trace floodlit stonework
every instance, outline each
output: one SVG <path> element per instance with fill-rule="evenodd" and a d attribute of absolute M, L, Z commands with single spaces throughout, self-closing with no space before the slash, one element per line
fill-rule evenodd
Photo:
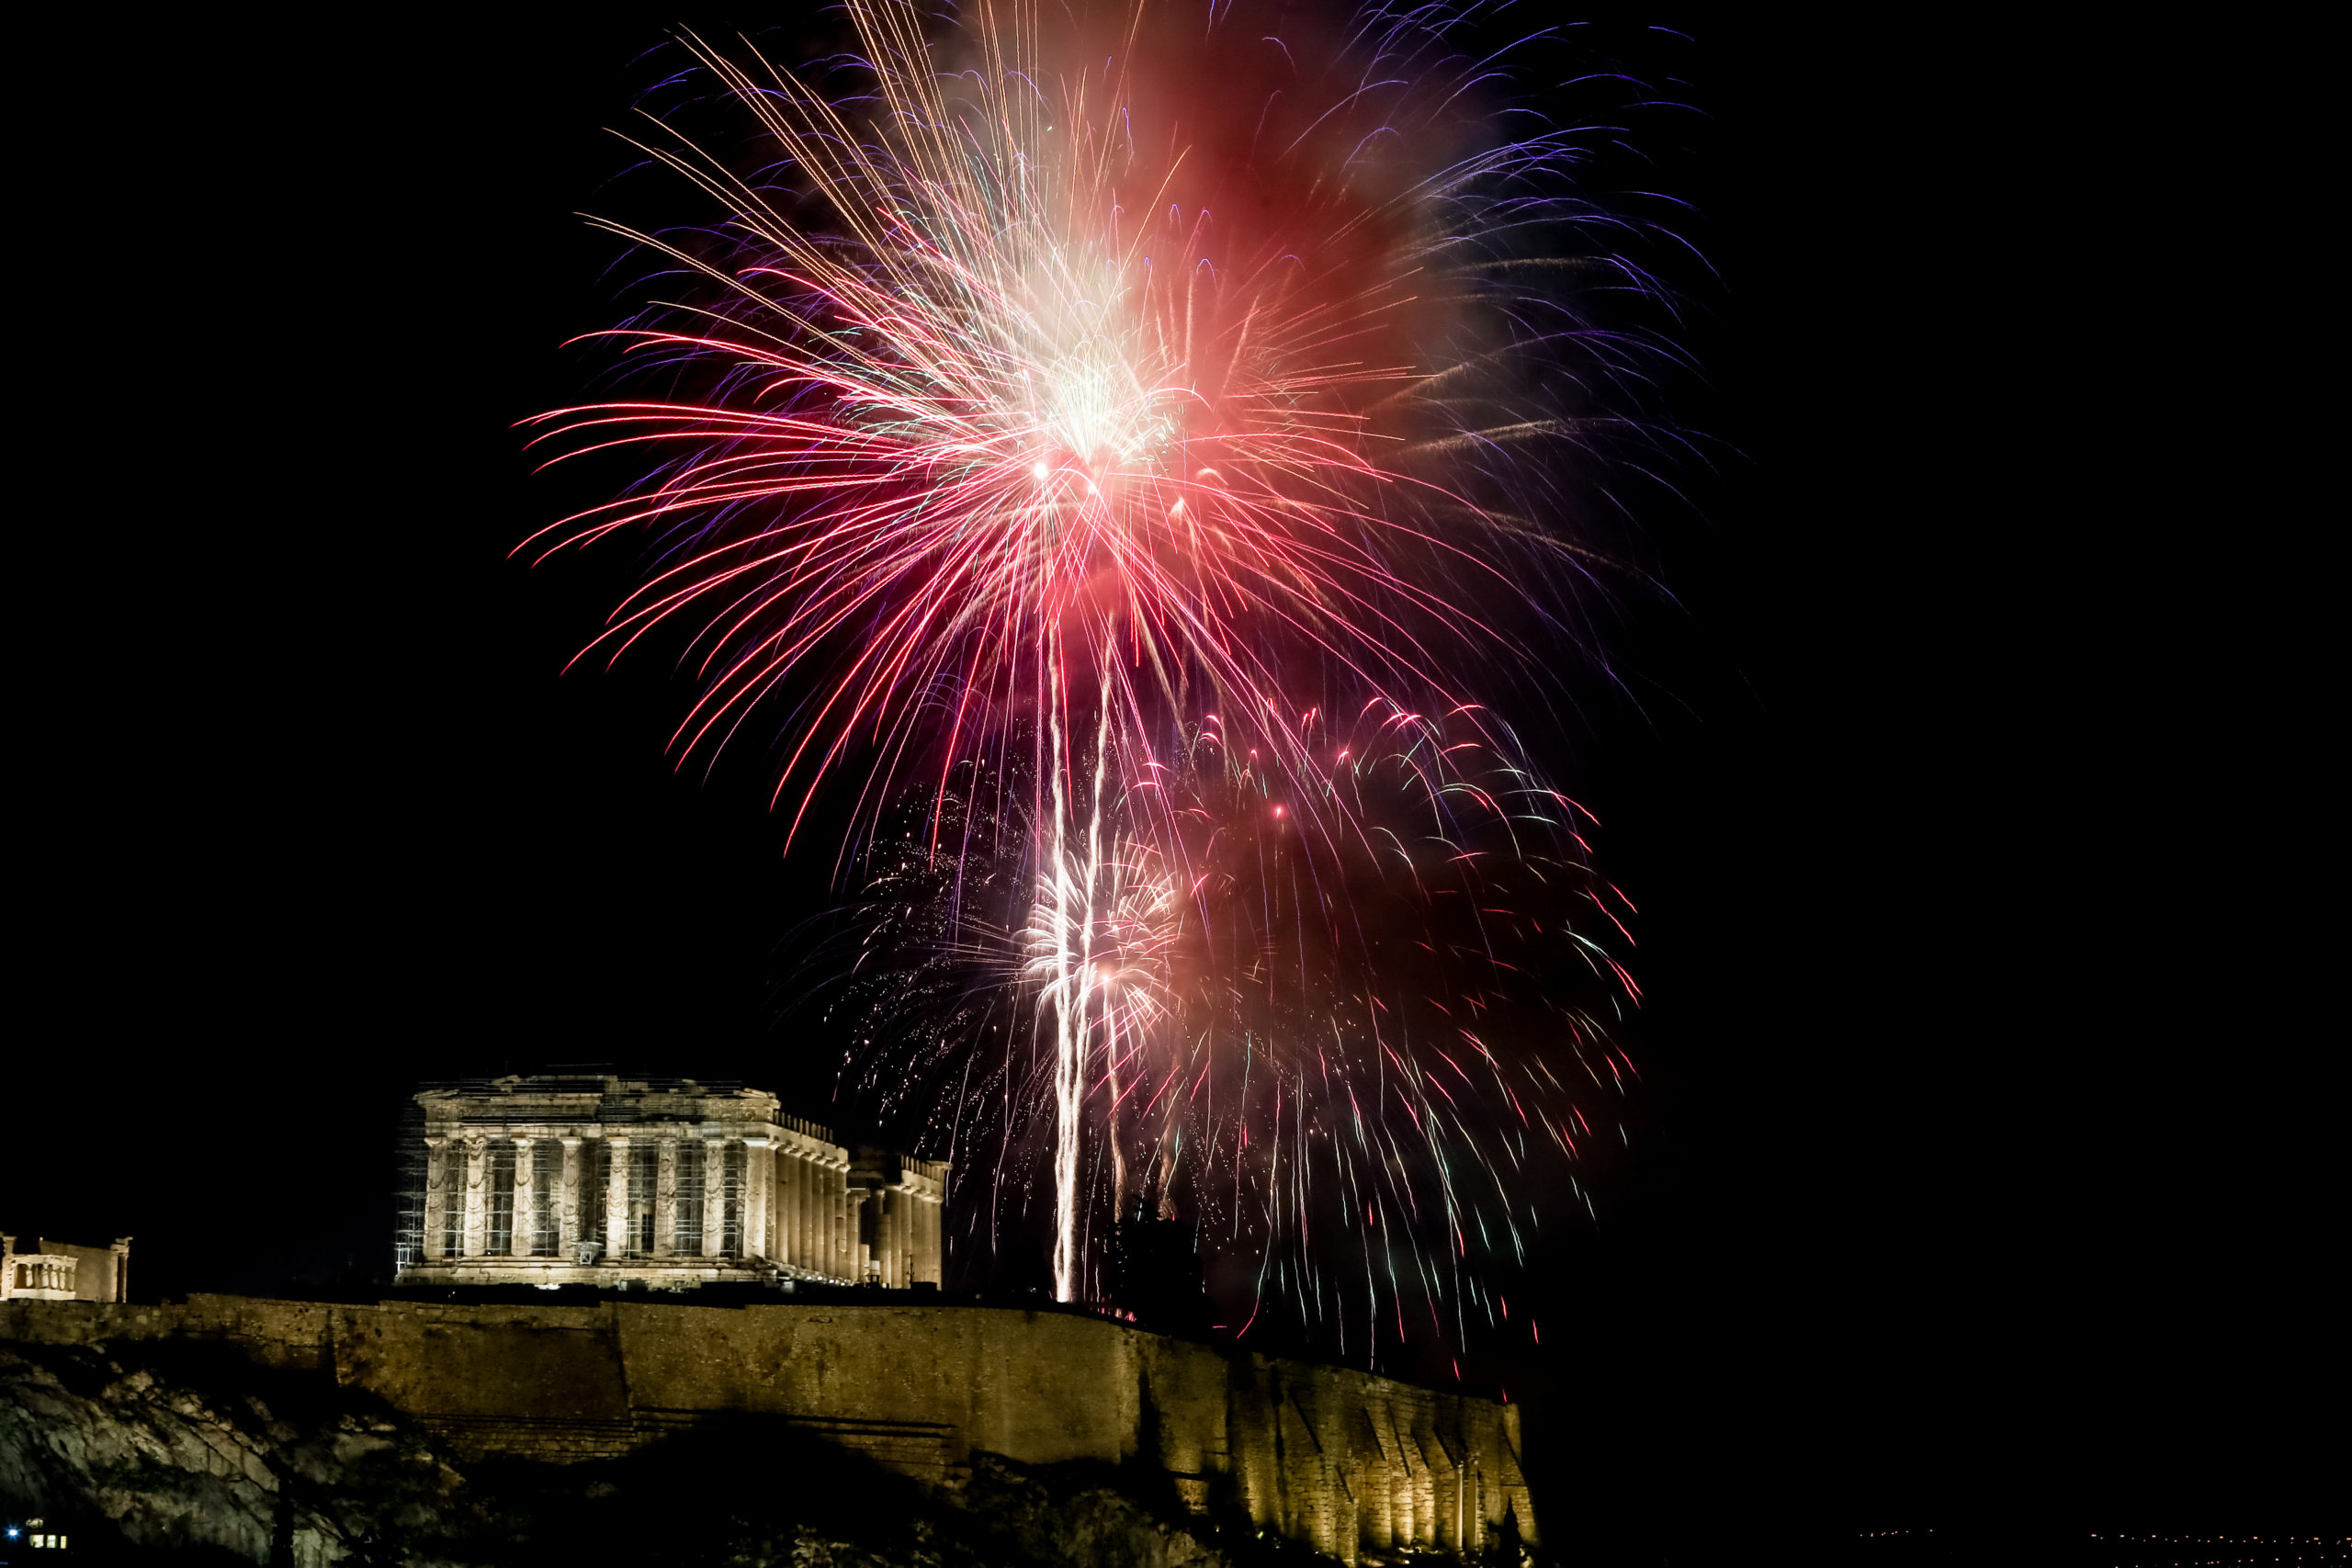
<path fill-rule="evenodd" d="M 16 1235 L 0 1235 L 0 1300 L 84 1301 L 115 1303 L 128 1299 L 128 1255 L 131 1237 L 117 1237 L 109 1247 L 85 1246 L 36 1237 L 29 1250 L 19 1251 Z"/>
<path fill-rule="evenodd" d="M 965 1490 L 983 1455 L 1033 1466 L 1091 1462 L 1154 1476 L 1196 1516 L 1249 1523 L 1351 1564 L 1407 1562 L 1429 1551 L 1476 1562 L 1496 1548 L 1541 1540 L 1524 1475 L 1519 1408 L 1354 1371 L 1151 1333 L 1071 1309 L 1026 1310 L 874 1292 L 732 1305 L 611 1299 L 593 1305 L 290 1303 L 201 1294 L 159 1307 L 36 1302 L 0 1306 L 0 1350 L 14 1345 L 117 1347 L 141 1340 L 198 1341 L 373 1396 L 438 1436 L 457 1456 L 557 1464 L 618 1459 L 719 1422 L 733 1442 L 757 1442 L 759 1432 L 831 1442 L 950 1495 Z"/>
<path fill-rule="evenodd" d="M 783 1113 L 775 1095 L 734 1085 L 610 1076 L 537 1075 L 429 1087 L 414 1097 L 423 1115 L 421 1177 L 397 1267 L 401 1285 L 577 1284 L 655 1289 L 801 1280 L 901 1288 L 939 1284 L 944 1258 L 941 1215 L 948 1173 L 945 1164 L 836 1144 L 829 1128 Z"/>

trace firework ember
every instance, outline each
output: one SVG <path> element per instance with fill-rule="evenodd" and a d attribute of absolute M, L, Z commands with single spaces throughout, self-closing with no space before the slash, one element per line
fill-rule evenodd
<path fill-rule="evenodd" d="M 1590 1130 L 1577 1096 L 1622 1087 L 1608 1028 L 1634 989 L 1617 960 L 1623 901 L 1589 870 L 1579 809 L 1541 782 L 1510 724 L 1471 694 L 1484 673 L 1524 690 L 1521 634 L 1558 610 L 1552 587 L 1596 559 L 1563 536 L 1550 475 L 1616 426 L 1546 388 L 1605 389 L 1634 350 L 1526 284 L 1588 276 L 1644 288 L 1630 263 L 1589 254 L 1591 223 L 1560 195 L 1568 133 L 1505 140 L 1488 130 L 1495 70 L 1427 11 L 1368 13 L 1324 36 L 1191 6 L 1100 18 L 981 6 L 946 33 L 898 0 L 854 5 L 857 88 L 835 94 L 763 60 L 688 43 L 774 146 L 760 180 L 655 128 L 639 144 L 722 207 L 724 224 L 695 237 L 626 234 L 700 280 L 697 298 L 613 334 L 706 394 L 557 410 L 540 422 L 567 456 L 644 449 L 662 464 L 649 481 L 541 535 L 548 547 L 651 528 L 665 558 L 594 648 L 614 656 L 669 624 L 686 626 L 704 690 L 673 739 L 683 754 L 718 747 L 763 711 L 787 716 L 775 800 L 798 834 L 819 791 L 847 774 L 873 864 L 871 952 L 900 976 L 862 1070 L 939 1089 L 943 1122 L 992 1127 L 1001 1193 L 1048 1169 L 1056 1294 L 1089 1296 L 1095 1216 L 1182 1215 L 1341 1341 L 1410 1335 L 1408 1306 L 1446 1336 L 1487 1301 L 1469 1258 L 1523 1247 L 1531 1208 L 1577 1193 L 1567 1164 Z"/>

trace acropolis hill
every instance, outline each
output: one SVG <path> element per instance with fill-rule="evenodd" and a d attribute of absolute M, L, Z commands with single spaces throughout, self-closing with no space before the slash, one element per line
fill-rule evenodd
<path fill-rule="evenodd" d="M 940 1508 L 969 1561 L 1209 1568 L 1263 1532 L 1352 1564 L 1437 1551 L 1469 1559 L 1535 1537 L 1515 1407 L 1208 1339 L 1158 1333 L 1086 1308 L 944 1295 L 946 1165 L 845 1143 L 742 1085 L 578 1075 L 458 1080 L 416 1094 L 402 1135 L 403 1195 L 394 1251 L 403 1299 L 349 1305 L 196 1294 L 175 1305 L 46 1298 L 0 1302 L 0 1493 L 26 1512 L 77 1515 L 140 1544 L 223 1546 L 260 1562 L 375 1561 L 403 1529 L 410 1543 L 386 1561 L 533 1562 L 511 1543 L 461 1550 L 415 1521 L 501 1519 L 566 1495 L 565 1519 L 590 1517 L 600 1495 L 661 1493 L 628 1526 L 702 1502 L 665 1494 L 731 1465 L 741 1488 L 786 1510 L 873 1483 L 901 1491 L 864 1516 L 877 1526 Z M 1023 1509 L 1041 1523 L 1017 1542 L 989 1541 L 990 1519 Z M 724 1548 L 725 1562 L 799 1561 L 805 1541 L 775 1554 Z M 478 1482 L 510 1499 L 503 1512 L 467 1489 Z"/>
<path fill-rule="evenodd" d="M 734 1450 L 820 1438 L 943 1495 L 965 1487 L 977 1463 L 1057 1466 L 1092 1461 L 1159 1477 L 1179 1516 L 1238 1518 L 1350 1563 L 1387 1560 L 1415 1549 L 1472 1557 L 1512 1531 L 1532 1543 L 1536 1531 L 1520 1462 L 1518 1409 L 1348 1370 L 1165 1337 L 1082 1313 L 945 1303 L 910 1292 L 861 1291 L 870 1300 L 711 1306 L 608 1300 L 587 1305 L 322 1304 L 202 1295 L 163 1307 L 35 1301 L 0 1305 L 0 1363 L 14 1362 L 8 1443 L 51 1444 L 57 1434 L 127 1418 L 124 1404 L 170 1402 L 151 1376 L 122 1371 L 154 1345 L 191 1346 L 381 1403 L 429 1434 L 457 1466 L 489 1457 L 557 1466 L 614 1461 L 717 1423 Z M 103 1374 L 44 1368 L 61 1348 L 114 1366 L 118 1391 L 74 1404 L 73 1382 Z M 275 1477 L 268 1462 L 231 1453 L 224 1484 L 267 1488 Z M 63 1452 L 20 1456 L 17 1473 L 72 1467 Z M 36 1393 L 56 1407 L 27 1429 Z M 107 1438 L 85 1430 L 74 1440 L 94 1450 Z"/>

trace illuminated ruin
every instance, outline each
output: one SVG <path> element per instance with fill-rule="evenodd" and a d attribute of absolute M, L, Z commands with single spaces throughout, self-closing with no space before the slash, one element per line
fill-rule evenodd
<path fill-rule="evenodd" d="M 821 1282 L 936 1289 L 943 1274 L 942 1224 L 948 1167 L 878 1148 L 841 1145 L 827 1127 L 784 1113 L 775 1095 L 736 1085 L 656 1077 L 545 1075 L 436 1084 L 413 1097 L 421 1122 L 405 1131 L 402 1222 L 395 1250 L 400 1285 L 570 1285 L 679 1290 L 711 1283 Z"/>

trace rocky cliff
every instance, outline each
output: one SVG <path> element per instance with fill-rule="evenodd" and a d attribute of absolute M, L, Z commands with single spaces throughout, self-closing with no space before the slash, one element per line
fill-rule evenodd
<path fill-rule="evenodd" d="M 870 1468 L 916 1486 L 875 1502 L 889 1517 L 961 1518 L 981 1507 L 1019 1511 L 1003 1478 L 1096 1477 L 1182 1538 L 1230 1552 L 1235 1541 L 1278 1538 L 1356 1565 L 1442 1552 L 1457 1560 L 1511 1553 L 1534 1533 L 1519 1454 L 1515 1408 L 1354 1371 L 1155 1334 L 1076 1312 L 908 1301 L 901 1292 L 843 1292 L 825 1300 L 714 1302 L 600 1301 L 326 1303 L 201 1295 L 164 1305 L 0 1303 L 0 1344 L 41 1362 L 59 1389 L 115 1386 L 48 1353 L 75 1349 L 158 1377 L 204 1412 L 150 1423 L 148 1449 L 170 1439 L 208 1474 L 271 1478 L 268 1538 L 297 1556 L 299 1540 L 340 1539 L 304 1465 L 373 1497 L 387 1486 L 397 1495 L 368 1516 L 391 1530 L 417 1508 L 458 1530 L 458 1517 L 419 1490 L 425 1460 L 480 1486 L 497 1475 L 693 1453 L 700 1469 L 680 1479 L 671 1529 L 695 1529 L 713 1504 L 811 1495 L 811 1476 L 848 1488 Z M 542 1475 L 526 1491 L 569 1498 L 571 1480 Z M 1158 1538 L 1108 1561 L 1161 1561 Z M 749 1468 L 716 1494 L 711 1480 L 731 1463 Z M 1034 1551 L 1009 1535 L 989 1550 Z"/>
<path fill-rule="evenodd" d="M 700 1424 L 624 1457 L 559 1465 L 462 1455 L 386 1404 L 321 1372 L 257 1365 L 229 1345 L 159 1339 L 89 1345 L 0 1344 L 0 1493 L 15 1511 L 42 1514 L 89 1548 L 175 1549 L 178 1560 L 290 1564 L 717 1563 L 831 1568 L 956 1568 L 994 1562 L 1065 1568 L 1207 1568 L 1314 1555 L 1258 1533 L 1244 1517 L 1194 1518 L 1156 1474 L 1106 1465 L 1026 1466 L 976 1454 L 967 1483 L 953 1495 L 919 1484 L 836 1444 L 755 1417 Z"/>

